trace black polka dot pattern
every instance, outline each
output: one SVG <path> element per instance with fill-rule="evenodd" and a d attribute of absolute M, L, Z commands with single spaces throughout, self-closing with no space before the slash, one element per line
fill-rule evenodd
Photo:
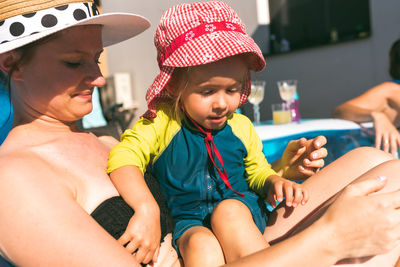
<path fill-rule="evenodd" d="M 62 6 L 57 7 L 54 9 L 61 11 L 66 10 L 68 7 L 68 5 L 64 5 Z"/>
<path fill-rule="evenodd" d="M 83 19 L 87 18 L 87 14 L 83 11 L 85 10 L 80 9 L 76 9 L 73 13 L 74 18 L 78 21 Z"/>
<path fill-rule="evenodd" d="M 22 15 L 23 17 L 30 18 L 36 15 L 36 12 L 32 12 L 34 13 L 30 13 Z"/>
<path fill-rule="evenodd" d="M 10 32 L 12 36 L 19 36 L 23 34 L 25 30 L 25 28 L 23 24 L 18 22 L 14 22 L 16 23 L 11 24 L 10 28 Z"/>
<path fill-rule="evenodd" d="M 42 21 L 41 19 L 41 23 L 44 27 L 48 28 L 55 27 L 53 26 L 57 25 L 58 21 L 56 16 L 52 15 L 48 14 L 50 15 L 47 15 L 43 16 Z"/>
<path fill-rule="evenodd" d="M 9 43 L 11 44 L 14 40 L 20 39 L 40 33 L 44 32 L 50 29 L 62 29 L 66 27 L 74 25 L 78 22 L 93 16 L 99 15 L 99 12 L 94 4 L 82 3 L 74 3 L 65 5 L 21 15 L 9 18 L 0 22 L 0 44 Z"/>

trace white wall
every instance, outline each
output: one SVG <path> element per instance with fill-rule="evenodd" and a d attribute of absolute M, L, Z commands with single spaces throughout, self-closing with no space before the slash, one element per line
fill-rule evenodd
<path fill-rule="evenodd" d="M 267 89 L 265 99 L 261 105 L 261 120 L 271 119 L 270 104 L 280 101 L 276 85 L 276 80 L 293 78 L 299 80 L 300 111 L 303 117 L 329 117 L 334 107 L 340 103 L 363 92 L 371 86 L 389 79 L 388 70 L 388 51 L 393 41 L 400 37 L 400 0 L 370 0 L 372 34 L 370 38 L 338 44 L 302 50 L 282 55 L 267 56 L 267 69 L 256 75 L 258 79 L 265 79 L 267 83 Z M 133 96 L 140 105 L 138 114 L 142 114 L 146 110 L 145 93 L 158 71 L 156 60 L 156 52 L 153 41 L 156 26 L 163 11 L 175 4 L 196 1 L 161 0 L 133 1 L 129 0 L 102 0 L 103 12 L 121 11 L 137 13 L 148 18 L 152 24 L 151 28 L 144 33 L 130 40 L 107 49 L 108 54 L 109 72 L 129 71 L 133 79 Z M 256 0 L 225 0 L 229 5 L 233 7 L 247 26 L 247 32 L 251 35 L 257 30 Z M 245 105 L 244 110 L 247 115 L 250 111 L 250 105 Z"/>

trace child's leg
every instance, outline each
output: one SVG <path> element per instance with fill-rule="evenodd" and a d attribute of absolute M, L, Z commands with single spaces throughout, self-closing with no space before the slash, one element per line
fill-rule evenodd
<path fill-rule="evenodd" d="M 177 241 L 178 248 L 182 256 L 185 267 L 190 267 L 197 266 L 201 267 L 212 266 L 220 266 L 225 264 L 224 256 L 220 245 L 217 239 L 210 229 L 200 226 L 195 226 L 186 231 Z"/>
<path fill-rule="evenodd" d="M 233 199 L 228 199 L 221 202 L 213 211 L 211 219 L 211 225 L 214 233 L 221 245 L 225 256 L 226 262 L 230 262 L 237 259 L 250 254 L 267 247 L 268 245 L 262 234 L 254 222 L 252 215 L 247 206 L 240 201 Z"/>

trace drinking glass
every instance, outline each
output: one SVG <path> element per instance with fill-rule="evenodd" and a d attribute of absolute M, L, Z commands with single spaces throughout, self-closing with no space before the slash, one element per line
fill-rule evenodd
<path fill-rule="evenodd" d="M 297 92 L 297 80 L 281 80 L 283 81 L 278 81 L 277 83 L 279 90 L 280 96 L 285 102 L 289 104 L 294 100 L 296 92 Z"/>
<path fill-rule="evenodd" d="M 248 98 L 248 101 L 253 105 L 254 117 L 254 124 L 259 126 L 260 122 L 260 116 L 259 105 L 262 101 L 264 99 L 264 95 L 265 87 L 266 82 L 262 80 L 257 80 L 255 81 L 251 81 L 251 92 Z"/>
<path fill-rule="evenodd" d="M 272 111 L 272 115 L 274 124 L 279 124 L 290 123 L 291 121 L 291 115 L 288 104 L 284 102 L 285 103 L 276 103 L 271 105 Z"/>

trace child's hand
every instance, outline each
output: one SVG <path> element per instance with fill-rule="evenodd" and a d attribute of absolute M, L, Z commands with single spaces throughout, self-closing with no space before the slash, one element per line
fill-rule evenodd
<path fill-rule="evenodd" d="M 161 234 L 161 229 L 159 216 L 151 216 L 135 211 L 135 213 L 130 220 L 126 230 L 125 231 L 118 240 L 119 244 L 126 245 L 126 248 L 130 253 L 134 255 L 139 263 L 148 263 L 151 261 L 156 262 L 158 256 L 160 244 Z"/>
<path fill-rule="evenodd" d="M 276 202 L 282 202 L 285 196 L 286 206 L 291 207 L 296 207 L 300 204 L 305 205 L 309 198 L 308 191 L 302 187 L 302 185 L 296 183 L 284 178 L 277 175 L 272 175 L 268 180 L 267 199 L 268 203 L 275 209 L 277 205 Z"/>
<path fill-rule="evenodd" d="M 297 180 L 303 180 L 314 174 L 321 168 L 324 166 L 324 162 L 323 158 L 327 157 L 327 150 L 323 147 L 327 141 L 324 136 L 319 136 L 315 138 L 308 140 L 306 138 L 302 138 L 297 140 L 290 141 L 283 154 L 281 161 L 282 176 Z"/>

